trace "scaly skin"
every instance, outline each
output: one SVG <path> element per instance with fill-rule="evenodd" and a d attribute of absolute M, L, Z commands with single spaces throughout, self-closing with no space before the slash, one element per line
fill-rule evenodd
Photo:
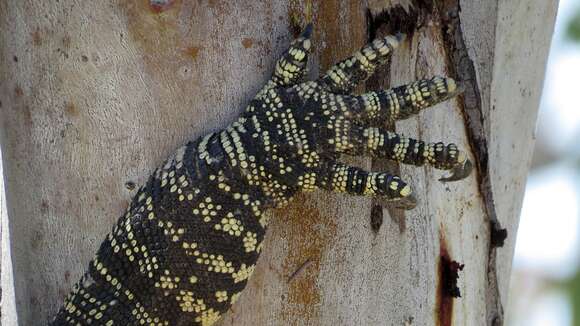
<path fill-rule="evenodd" d="M 129 208 L 100 247 L 88 270 L 67 298 L 51 325 L 211 325 L 230 308 L 246 285 L 261 251 L 268 221 L 262 211 L 287 204 L 298 192 L 320 189 L 356 195 L 379 196 L 388 200 L 403 200 L 411 198 L 411 188 L 397 176 L 379 172 L 370 172 L 338 162 L 339 154 L 374 156 L 414 165 L 429 164 L 439 169 L 452 170 L 451 181 L 467 176 L 471 166 L 465 154 L 453 144 L 430 143 L 402 137 L 381 127 L 385 122 L 406 118 L 459 92 L 453 79 L 437 77 L 385 91 L 372 92 L 359 96 L 349 94 L 353 87 L 371 75 L 377 66 L 384 63 L 401 41 L 401 37 L 390 36 L 375 41 L 332 68 L 318 80 L 299 83 L 305 72 L 312 28 L 310 24 L 278 62 L 272 78 L 251 102 L 238 120 L 225 129 L 188 143 L 156 170 L 134 197 Z"/>

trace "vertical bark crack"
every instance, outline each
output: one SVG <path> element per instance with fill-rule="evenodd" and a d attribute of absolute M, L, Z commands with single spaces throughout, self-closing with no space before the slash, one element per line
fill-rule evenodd
<path fill-rule="evenodd" d="M 463 83 L 466 92 L 459 99 L 464 116 L 468 137 L 475 159 L 479 189 L 483 202 L 486 218 L 489 224 L 490 235 L 490 243 L 487 264 L 486 313 L 487 325 L 503 325 L 503 309 L 498 286 L 496 260 L 497 256 L 497 248 L 502 246 L 507 236 L 507 230 L 502 228 L 496 212 L 493 195 L 489 166 L 489 157 L 486 131 L 484 127 L 484 117 L 481 96 L 474 63 L 469 56 L 463 34 L 459 13 L 461 9 L 459 0 L 448 0 L 438 3 L 438 9 L 441 14 L 442 25 L 442 32 L 449 61 L 449 66 L 457 79 Z"/>

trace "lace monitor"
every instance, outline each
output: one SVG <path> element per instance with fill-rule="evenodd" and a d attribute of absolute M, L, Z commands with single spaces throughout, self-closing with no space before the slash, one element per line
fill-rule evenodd
<path fill-rule="evenodd" d="M 367 79 L 379 65 L 384 64 L 405 36 L 397 35 L 375 40 L 350 57 L 332 67 L 316 81 L 301 82 L 305 73 L 311 42 L 312 25 L 308 25 L 278 61 L 272 77 L 237 120 L 224 129 L 188 143 L 182 147 L 159 168 L 154 171 L 144 186 L 139 189 L 127 210 L 103 242 L 87 271 L 68 296 L 51 325 L 212 325 L 235 303 L 255 268 L 268 223 L 264 210 L 285 205 L 299 192 L 320 189 L 356 195 L 379 196 L 387 200 L 412 202 L 412 188 L 397 176 L 380 172 L 371 172 L 339 162 L 339 154 L 367 155 L 415 165 L 429 164 L 438 169 L 451 170 L 451 175 L 440 180 L 449 181 L 462 179 L 470 173 L 471 164 L 466 155 L 453 144 L 430 143 L 403 137 L 382 127 L 385 123 L 407 118 L 423 109 L 455 96 L 461 89 L 451 78 L 435 77 L 392 89 L 358 95 L 351 94 L 355 85 Z"/>

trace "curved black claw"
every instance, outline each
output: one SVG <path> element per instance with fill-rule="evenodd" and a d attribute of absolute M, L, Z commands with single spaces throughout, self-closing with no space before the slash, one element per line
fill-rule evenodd
<path fill-rule="evenodd" d="M 394 207 L 405 210 L 409 210 L 414 209 L 417 205 L 417 201 L 416 197 L 412 194 L 408 196 L 404 197 L 398 201 L 394 202 Z"/>
<path fill-rule="evenodd" d="M 440 178 L 439 181 L 444 182 L 451 182 L 461 180 L 469 176 L 473 168 L 473 165 L 469 159 L 465 159 L 464 163 L 455 167 L 451 169 L 451 173 L 449 176 Z"/>
<path fill-rule="evenodd" d="M 307 39 L 310 38 L 313 30 L 313 25 L 312 23 L 308 23 L 304 29 L 301 34 L 301 37 L 303 37 Z"/>
<path fill-rule="evenodd" d="M 397 39 L 397 40 L 399 43 L 403 41 L 407 38 L 407 35 L 404 33 L 399 32 L 394 35 Z"/>
<path fill-rule="evenodd" d="M 414 209 L 417 205 L 417 201 L 416 197 L 412 194 L 408 195 L 408 196 L 396 199 L 385 200 L 383 201 L 381 206 L 386 207 L 391 207 L 399 209 L 408 210 Z"/>

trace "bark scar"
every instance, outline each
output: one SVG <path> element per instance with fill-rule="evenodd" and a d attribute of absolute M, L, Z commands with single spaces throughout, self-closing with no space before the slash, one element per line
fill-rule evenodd
<path fill-rule="evenodd" d="M 507 236 L 507 230 L 502 228 L 495 209 L 489 166 L 489 157 L 486 131 L 484 127 L 484 118 L 482 104 L 474 62 L 469 56 L 463 35 L 459 13 L 461 9 L 459 0 L 449 0 L 438 3 L 438 9 L 440 13 L 445 13 L 441 18 L 442 33 L 446 47 L 449 66 L 458 79 L 462 82 L 465 89 L 463 95 L 458 97 L 458 101 L 463 112 L 468 139 L 475 158 L 475 167 L 477 174 L 479 189 L 483 202 L 486 218 L 489 224 L 490 234 L 490 241 L 487 265 L 487 279 L 488 285 L 486 290 L 487 312 L 487 325 L 503 325 L 503 309 L 497 282 L 496 249 L 502 247 Z"/>
<path fill-rule="evenodd" d="M 464 269 L 464 265 L 456 261 L 451 258 L 447 246 L 447 242 L 442 232 L 440 235 L 440 254 L 438 266 L 438 282 L 436 296 L 436 325 L 441 326 L 448 326 L 452 325 L 453 319 L 454 299 L 462 296 L 458 286 L 459 272 Z"/>
<path fill-rule="evenodd" d="M 287 282 L 289 283 L 291 282 L 303 271 L 312 263 L 312 261 L 309 257 L 305 262 L 300 265 L 288 278 Z"/>

